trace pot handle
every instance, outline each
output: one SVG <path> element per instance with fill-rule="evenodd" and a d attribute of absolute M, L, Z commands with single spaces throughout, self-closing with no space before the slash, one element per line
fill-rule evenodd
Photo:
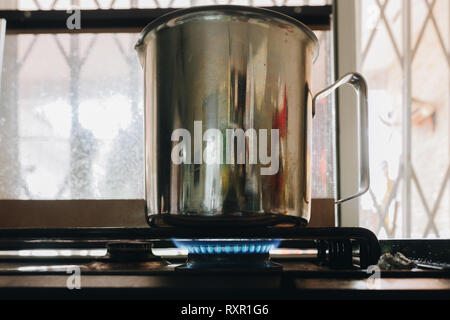
<path fill-rule="evenodd" d="M 313 100 L 313 114 L 315 111 L 317 102 L 323 98 L 327 97 L 343 85 L 349 84 L 355 89 L 358 99 L 358 107 L 359 111 L 358 113 L 359 123 L 358 127 L 359 135 L 359 148 L 360 154 L 359 158 L 360 176 L 360 185 L 358 193 L 345 199 L 337 200 L 334 204 L 340 204 L 357 198 L 365 194 L 370 188 L 369 144 L 368 127 L 368 91 L 367 84 L 363 76 L 357 73 L 351 73 L 342 77 L 334 84 L 316 95 Z"/>

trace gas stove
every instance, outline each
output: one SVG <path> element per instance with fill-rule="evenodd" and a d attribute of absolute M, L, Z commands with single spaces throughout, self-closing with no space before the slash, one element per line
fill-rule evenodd
<path fill-rule="evenodd" d="M 167 228 L 150 229 L 82 229 L 60 230 L 0 230 L 0 297 L 5 298 L 77 298 L 81 297 L 98 298 L 209 299 L 213 298 L 234 299 L 357 298 L 396 297 L 450 297 L 450 274 L 448 270 L 448 241 L 379 241 L 370 231 L 359 228 L 285 228 L 219 229 Z M 375 267 L 382 251 L 401 251 L 422 264 L 420 268 L 404 271 L 381 271 Z M 79 276 L 80 290 L 67 288 L 74 276 Z"/>

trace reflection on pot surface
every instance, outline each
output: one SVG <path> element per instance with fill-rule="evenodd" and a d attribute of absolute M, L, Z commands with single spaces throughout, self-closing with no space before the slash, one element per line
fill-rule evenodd
<path fill-rule="evenodd" d="M 268 10 L 233 6 L 212 6 L 181 10 L 163 17 L 146 27 L 136 47 L 145 72 L 146 188 L 148 212 L 150 216 L 162 214 L 170 223 L 183 224 L 217 223 L 222 224 L 275 224 L 281 222 L 305 224 L 309 221 L 311 205 L 311 163 L 313 100 L 310 91 L 310 78 L 312 65 L 318 51 L 317 40 L 313 32 L 296 20 Z M 350 75 L 335 86 L 321 93 L 318 97 L 324 97 L 345 82 L 357 87 L 365 81 L 357 75 Z M 363 104 L 362 118 L 366 117 L 365 90 L 360 90 Z"/>

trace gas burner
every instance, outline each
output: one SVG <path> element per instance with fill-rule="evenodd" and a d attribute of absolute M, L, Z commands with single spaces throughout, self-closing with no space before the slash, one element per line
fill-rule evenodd
<path fill-rule="evenodd" d="M 243 240 L 183 240 L 173 239 L 174 244 L 179 248 L 187 250 L 189 254 L 206 255 L 233 255 L 240 254 L 244 255 L 257 254 L 264 254 L 268 253 L 272 250 L 278 248 L 281 242 L 280 240 L 251 240 L 247 239 Z"/>
<path fill-rule="evenodd" d="M 231 270 L 252 270 L 256 269 L 261 270 L 281 270 L 283 266 L 270 262 L 270 250 L 277 249 L 281 242 L 280 240 L 251 240 L 247 239 L 243 240 L 180 240 L 174 239 L 173 241 L 177 248 L 188 250 L 188 261 L 183 265 L 177 267 L 177 270 L 183 271 L 198 270 L 224 271 Z"/>
<path fill-rule="evenodd" d="M 175 268 L 176 271 L 201 271 L 222 272 L 232 271 L 234 272 L 239 271 L 243 272 L 248 271 L 282 271 L 282 265 L 271 262 L 269 253 L 256 253 L 252 254 L 189 254 L 186 263 Z"/>

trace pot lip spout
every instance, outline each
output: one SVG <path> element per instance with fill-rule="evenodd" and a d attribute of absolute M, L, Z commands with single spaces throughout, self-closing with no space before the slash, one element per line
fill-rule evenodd
<path fill-rule="evenodd" d="M 135 50 L 139 50 L 144 45 L 146 36 L 152 31 L 174 19 L 181 18 L 182 16 L 197 13 L 204 13 L 208 12 L 215 13 L 221 13 L 230 15 L 234 14 L 249 15 L 258 15 L 264 19 L 271 18 L 288 23 L 302 30 L 310 39 L 314 44 L 314 55 L 313 60 L 315 60 L 318 55 L 319 47 L 319 42 L 317 37 L 311 29 L 301 22 L 293 18 L 281 13 L 268 9 L 255 7 L 232 5 L 212 5 L 210 6 L 200 6 L 176 10 L 170 13 L 163 15 L 150 23 L 143 29 L 135 46 Z"/>

